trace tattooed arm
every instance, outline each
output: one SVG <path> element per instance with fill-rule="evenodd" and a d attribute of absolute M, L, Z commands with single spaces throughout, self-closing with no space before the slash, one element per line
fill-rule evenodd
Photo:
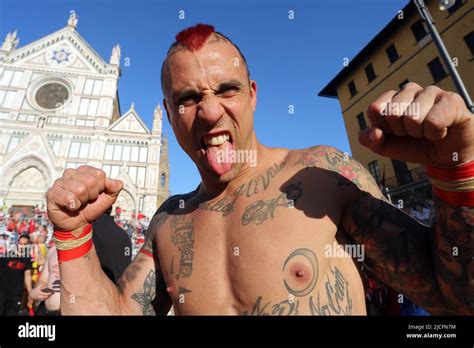
<path fill-rule="evenodd" d="M 474 261 L 473 257 L 474 249 L 473 208 L 451 206 L 435 197 L 435 220 L 432 228 L 420 223 L 387 201 L 380 191 L 372 177 L 362 165 L 334 148 L 326 147 L 316 147 L 302 153 L 299 162 L 311 166 L 317 166 L 335 172 L 336 180 L 347 198 L 340 226 L 355 243 L 363 244 L 365 248 L 365 263 L 375 276 L 433 314 L 474 314 L 474 284 L 473 275 Z"/>
<path fill-rule="evenodd" d="M 171 305 L 161 273 L 155 248 L 154 237 L 167 218 L 166 201 L 152 219 L 146 234 L 146 240 L 142 250 L 127 268 L 117 284 L 113 284 L 102 270 L 94 246 L 87 255 L 82 258 L 60 264 L 62 288 L 61 297 L 61 310 L 63 314 L 84 315 L 143 315 L 166 314 Z M 74 291 L 69 290 L 68 284 Z M 80 266 L 81 272 L 77 271 Z"/>
<path fill-rule="evenodd" d="M 166 291 L 166 285 L 164 281 L 156 249 L 156 244 L 154 240 L 157 232 L 166 221 L 168 214 L 165 208 L 160 208 L 151 221 L 147 231 L 144 245 L 132 263 L 127 268 L 118 282 L 119 290 L 126 313 L 136 315 L 157 315 L 162 314 L 166 315 L 171 307 L 171 300 Z M 166 201 L 162 207 L 166 207 L 167 203 Z"/>

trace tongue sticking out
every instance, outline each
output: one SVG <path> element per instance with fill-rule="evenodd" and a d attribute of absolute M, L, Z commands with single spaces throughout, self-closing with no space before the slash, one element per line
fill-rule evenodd
<path fill-rule="evenodd" d="M 233 150 L 233 145 L 229 141 L 225 141 L 221 146 L 215 146 L 209 145 L 205 151 L 207 156 L 208 162 L 213 171 L 220 175 L 223 175 L 231 169 L 231 154 Z"/>

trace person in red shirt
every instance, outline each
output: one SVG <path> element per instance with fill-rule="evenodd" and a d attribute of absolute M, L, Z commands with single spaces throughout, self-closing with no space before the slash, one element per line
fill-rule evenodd
<path fill-rule="evenodd" d="M 25 221 L 23 220 L 21 220 L 18 226 L 17 230 L 20 235 L 27 232 L 27 225 Z"/>
<path fill-rule="evenodd" d="M 115 217 L 118 219 L 120 219 L 120 217 L 122 210 L 120 207 L 121 206 L 117 206 L 115 210 Z"/>
<path fill-rule="evenodd" d="M 30 234 L 34 233 L 36 229 L 36 225 L 34 220 L 32 219 L 30 219 L 29 222 L 29 232 Z"/>

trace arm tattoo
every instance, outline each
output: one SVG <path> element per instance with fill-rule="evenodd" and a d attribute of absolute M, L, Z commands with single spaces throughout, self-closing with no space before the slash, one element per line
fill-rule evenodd
<path fill-rule="evenodd" d="M 364 245 L 366 258 L 365 263 L 373 275 L 390 286 L 401 292 L 426 309 L 443 307 L 443 302 L 435 278 L 432 253 L 431 229 L 415 220 L 391 204 L 375 198 L 366 192 L 361 191 L 357 199 L 352 204 L 351 209 L 352 224 L 343 230 L 353 241 Z"/>
<path fill-rule="evenodd" d="M 436 251 L 435 266 L 437 279 L 444 296 L 446 303 L 452 308 L 458 308 L 461 314 L 474 314 L 474 208 L 470 207 L 459 207 L 451 206 L 443 201 L 434 196 L 434 200 L 436 209 L 435 220 L 433 226 L 436 233 L 435 244 Z"/>
<path fill-rule="evenodd" d="M 180 276 L 184 277 L 188 277 L 192 276 L 194 252 L 194 228 L 192 219 L 185 215 L 173 215 L 171 221 L 171 242 L 177 247 L 180 252 L 180 256 L 179 271 L 176 276 L 178 280 Z"/>
<path fill-rule="evenodd" d="M 282 189 L 282 193 L 273 199 L 256 201 L 247 206 L 242 216 L 241 221 L 241 225 L 247 225 L 253 222 L 257 225 L 261 224 L 269 218 L 274 218 L 274 213 L 277 207 L 292 207 L 302 195 L 302 182 L 298 180 L 298 182 L 290 184 Z"/>
<path fill-rule="evenodd" d="M 156 314 L 153 307 L 152 303 L 155 298 L 156 290 L 156 277 L 155 273 L 152 269 L 147 276 L 143 284 L 143 288 L 142 292 L 135 293 L 130 297 L 141 305 L 143 311 L 143 315 L 154 315 Z"/>

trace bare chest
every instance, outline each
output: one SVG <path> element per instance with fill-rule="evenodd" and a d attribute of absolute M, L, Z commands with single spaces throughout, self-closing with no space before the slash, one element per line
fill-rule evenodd
<path fill-rule="evenodd" d="M 341 213 L 337 205 L 324 189 L 319 190 L 322 194 L 314 196 L 314 188 L 308 188 L 302 180 L 288 182 L 249 196 L 242 194 L 237 198 L 220 200 L 207 204 L 202 204 L 190 213 L 170 215 L 166 223 L 166 227 L 157 237 L 161 266 L 176 313 L 185 314 L 199 313 L 222 314 L 346 314 L 363 312 L 363 291 L 359 275 L 350 257 L 342 258 L 333 252 L 337 243 L 335 237 Z"/>

